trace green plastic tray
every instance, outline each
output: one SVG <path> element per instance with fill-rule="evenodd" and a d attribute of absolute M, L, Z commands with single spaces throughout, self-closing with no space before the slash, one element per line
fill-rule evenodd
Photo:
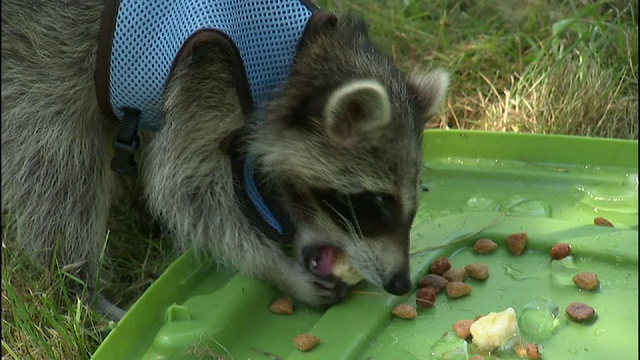
<path fill-rule="evenodd" d="M 297 302 L 294 315 L 275 315 L 268 310 L 270 302 L 283 295 L 273 287 L 241 275 L 218 272 L 212 264 L 198 264 L 190 251 L 175 261 L 132 307 L 124 319 L 118 323 L 95 353 L 92 359 L 215 359 L 216 352 L 232 359 L 431 359 L 432 345 L 458 321 L 513 307 L 520 316 L 523 306 L 541 296 L 551 299 L 559 306 L 559 326 L 550 338 L 540 342 L 545 359 L 638 359 L 638 142 L 578 137 L 471 131 L 430 130 L 425 132 L 425 161 L 424 184 L 428 190 L 421 195 L 421 207 L 412 232 L 412 251 L 452 243 L 448 246 L 414 254 L 411 258 L 412 279 L 416 283 L 428 270 L 428 265 L 438 257 L 449 256 L 454 268 L 480 262 L 490 266 L 490 278 L 484 282 L 468 280 L 474 291 L 465 298 L 450 300 L 443 294 L 438 295 L 435 308 L 421 309 L 416 320 L 401 320 L 391 316 L 391 307 L 400 302 L 415 303 L 415 294 L 398 298 L 366 284 L 358 285 L 357 290 L 370 293 L 352 294 L 344 303 L 325 310 L 313 309 Z M 574 300 L 594 306 L 598 314 L 597 320 L 589 324 L 579 324 L 567 320 L 563 310 Z M 559 241 L 572 243 L 575 268 L 559 270 L 551 265 L 549 249 Z M 601 289 L 594 292 L 580 291 L 570 280 L 577 271 L 595 271 L 600 278 Z M 511 255 L 505 247 L 505 236 L 518 232 L 528 232 L 529 242 L 524 254 L 519 257 Z M 295 334 L 312 333 L 323 340 L 317 348 L 305 353 L 296 349 L 292 341 Z M 478 255 L 471 250 L 474 240 L 490 237 L 501 246 L 494 254 Z M 593 221 L 599 215 L 614 223 L 614 228 L 594 226 Z"/>

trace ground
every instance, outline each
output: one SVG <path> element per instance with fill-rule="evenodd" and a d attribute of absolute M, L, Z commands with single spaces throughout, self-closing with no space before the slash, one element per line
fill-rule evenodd
<path fill-rule="evenodd" d="M 376 0 L 324 1 L 317 2 L 326 9 L 348 10 L 367 19 L 374 42 L 406 70 L 442 67 L 452 72 L 452 81 L 447 102 L 427 127 L 565 134 L 638 140 L 638 3 L 629 1 L 553 0 Z M 64 264 L 47 269 L 38 268 L 12 247 L 12 241 L 3 232 L 2 255 L 2 359 L 86 359 L 93 353 L 109 329 L 109 322 L 92 310 L 87 300 L 70 291 L 84 288 Z M 114 260 L 108 270 L 112 280 L 107 286 L 107 296 L 124 308 L 132 304 L 167 266 L 173 257 L 168 237 L 153 226 L 146 216 L 134 211 L 125 203 L 114 208 L 108 236 L 110 254 Z"/>

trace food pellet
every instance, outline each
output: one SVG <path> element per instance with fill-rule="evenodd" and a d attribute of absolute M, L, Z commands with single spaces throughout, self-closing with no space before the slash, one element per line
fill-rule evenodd
<path fill-rule="evenodd" d="M 527 233 L 518 233 L 507 236 L 506 241 L 507 245 L 509 249 L 514 255 L 518 256 L 522 254 L 525 248 L 528 238 Z"/>
<path fill-rule="evenodd" d="M 538 345 L 529 343 L 525 345 L 527 357 L 531 360 L 539 360 L 540 358 L 540 349 Z"/>
<path fill-rule="evenodd" d="M 447 271 L 451 268 L 451 265 L 448 258 L 447 257 L 443 257 L 434 261 L 430 266 L 430 273 L 436 274 L 441 276 Z"/>
<path fill-rule="evenodd" d="M 417 309 L 413 306 L 409 304 L 397 304 L 392 310 L 392 314 L 402 319 L 415 319 L 417 316 Z"/>
<path fill-rule="evenodd" d="M 468 276 L 467 271 L 463 268 L 453 268 L 448 270 L 441 276 L 443 277 L 450 282 L 455 281 L 457 281 L 462 282 L 466 280 Z"/>
<path fill-rule="evenodd" d="M 594 225 L 600 226 L 613 227 L 615 226 L 608 220 L 602 217 L 597 217 L 595 218 L 594 219 Z"/>
<path fill-rule="evenodd" d="M 573 321 L 580 322 L 587 321 L 591 319 L 595 316 L 595 309 L 588 305 L 583 303 L 578 302 L 574 302 L 569 305 L 566 309 L 566 313 L 570 319 L 575 320 Z"/>
<path fill-rule="evenodd" d="M 438 294 L 445 288 L 449 281 L 443 277 L 439 275 L 433 274 L 428 274 L 422 278 L 419 282 L 419 287 L 430 287 L 435 289 Z"/>
<path fill-rule="evenodd" d="M 276 300 L 271 304 L 269 310 L 277 314 L 292 314 L 294 313 L 292 300 L 288 298 L 281 298 Z"/>
<path fill-rule="evenodd" d="M 470 337 L 471 335 L 471 330 L 470 330 L 472 323 L 473 325 L 474 320 L 470 320 L 464 319 L 466 320 L 461 320 L 457 322 L 453 325 L 453 329 L 458 337 L 462 339 L 466 339 Z"/>
<path fill-rule="evenodd" d="M 582 289 L 587 290 L 596 290 L 599 286 L 599 280 L 596 273 L 591 272 L 583 272 L 574 276 L 573 280 L 576 285 Z"/>
<path fill-rule="evenodd" d="M 538 345 L 530 343 L 526 343 L 524 347 L 519 345 L 515 346 L 515 350 L 519 357 L 530 360 L 539 360 L 540 358 L 540 350 Z"/>
<path fill-rule="evenodd" d="M 489 269 L 487 265 L 483 264 L 470 264 L 464 267 L 469 277 L 473 279 L 482 281 L 486 280 L 489 276 Z"/>
<path fill-rule="evenodd" d="M 319 338 L 311 334 L 299 334 L 301 335 L 296 335 L 293 341 L 295 346 L 300 350 L 304 352 L 312 349 L 317 346 L 320 342 Z"/>
<path fill-rule="evenodd" d="M 472 291 L 472 290 L 471 286 L 465 283 L 461 282 L 450 282 L 447 286 L 447 296 L 450 298 L 458 298 L 463 297 L 469 295 Z"/>
<path fill-rule="evenodd" d="M 494 251 L 498 248 L 498 245 L 493 241 L 489 239 L 483 238 L 485 239 L 480 239 L 476 241 L 473 248 L 476 253 L 481 254 L 485 254 L 490 253 Z"/>
<path fill-rule="evenodd" d="M 422 308 L 430 308 L 434 306 L 436 299 L 437 291 L 433 288 L 428 287 L 424 287 L 419 289 L 416 297 L 416 305 Z"/>
<path fill-rule="evenodd" d="M 558 243 L 551 248 L 550 253 L 551 258 L 555 260 L 559 260 L 571 255 L 572 255 L 572 249 L 570 244 L 566 243 Z"/>

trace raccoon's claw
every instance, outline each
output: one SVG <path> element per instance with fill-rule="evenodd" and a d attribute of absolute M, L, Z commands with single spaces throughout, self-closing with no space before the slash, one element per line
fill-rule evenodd
<path fill-rule="evenodd" d="M 311 305 L 331 305 L 340 303 L 349 295 L 350 288 L 346 283 L 333 276 L 318 276 L 301 264 L 296 264 L 296 270 L 289 272 L 289 279 L 282 290 L 289 293 L 295 298 Z"/>
<path fill-rule="evenodd" d="M 313 283 L 322 290 L 322 292 L 326 291 L 330 295 L 323 297 L 328 301 L 325 303 L 332 304 L 336 304 L 340 303 L 345 300 L 348 295 L 349 295 L 350 289 L 349 285 L 341 280 L 334 276 L 333 276 L 319 278 L 322 279 Z"/>

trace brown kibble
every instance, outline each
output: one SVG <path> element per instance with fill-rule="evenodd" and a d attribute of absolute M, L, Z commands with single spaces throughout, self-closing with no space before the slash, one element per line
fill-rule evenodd
<path fill-rule="evenodd" d="M 471 357 L 470 360 L 484 360 L 484 356 L 480 355 L 475 355 Z"/>
<path fill-rule="evenodd" d="M 392 310 L 392 314 L 402 319 L 414 319 L 418 316 L 417 310 L 413 305 L 407 304 L 397 304 Z"/>
<path fill-rule="evenodd" d="M 489 270 L 487 265 L 483 264 L 470 264 L 466 266 L 465 265 L 465 269 L 469 277 L 470 277 L 476 280 L 480 280 L 482 281 L 486 280 L 489 276 Z"/>
<path fill-rule="evenodd" d="M 433 274 L 428 274 L 419 281 L 419 287 L 430 287 L 435 289 L 437 293 L 439 293 L 444 289 L 445 289 L 449 281 L 443 277 L 439 275 Z"/>
<path fill-rule="evenodd" d="M 570 319 L 575 320 L 573 321 L 580 322 L 587 321 L 591 319 L 595 316 L 595 310 L 590 306 L 584 303 L 574 302 L 569 305 L 566 309 L 566 313 Z"/>
<path fill-rule="evenodd" d="M 296 335 L 293 342 L 298 349 L 304 352 L 312 349 L 320 343 L 320 339 L 314 335 L 310 334 L 299 334 L 301 335 Z"/>
<path fill-rule="evenodd" d="M 471 336 L 471 332 L 470 330 L 471 326 L 474 322 L 474 320 L 460 320 L 453 325 L 453 329 L 458 337 L 462 339 L 466 339 L 470 337 Z"/>
<path fill-rule="evenodd" d="M 450 282 L 447 286 L 447 296 L 450 298 L 458 298 L 463 297 L 469 295 L 472 291 L 472 290 L 471 286 L 465 283 L 461 282 Z"/>
<path fill-rule="evenodd" d="M 531 360 L 539 360 L 540 358 L 540 350 L 538 345 L 530 343 L 526 343 L 524 347 L 519 345 L 515 346 L 515 350 L 519 357 Z"/>
<path fill-rule="evenodd" d="M 292 314 L 294 313 L 293 304 L 292 300 L 288 298 L 281 298 L 276 300 L 271 304 L 269 309 L 274 313 L 279 314 Z"/>
<path fill-rule="evenodd" d="M 596 290 L 599 286 L 599 281 L 596 273 L 590 272 L 583 272 L 574 276 L 573 280 L 576 285 L 582 289 L 587 290 Z"/>
<path fill-rule="evenodd" d="M 594 225 L 600 226 L 613 227 L 615 226 L 608 220 L 602 217 L 597 217 L 595 218 L 594 219 Z"/>
<path fill-rule="evenodd" d="M 479 254 L 485 254 L 490 253 L 494 251 L 498 248 L 498 246 L 494 241 L 484 238 L 486 239 L 480 239 L 475 242 L 474 247 L 473 247 L 475 252 Z"/>
<path fill-rule="evenodd" d="M 430 273 L 436 274 L 441 276 L 447 271 L 451 268 L 451 265 L 448 258 L 447 257 L 443 257 L 434 261 L 430 266 Z"/>
<path fill-rule="evenodd" d="M 522 254 L 526 245 L 528 238 L 527 233 L 518 233 L 507 236 L 506 241 L 507 245 L 509 249 L 514 255 L 518 256 Z"/>
<path fill-rule="evenodd" d="M 572 255 L 572 249 L 570 244 L 566 243 L 558 243 L 552 247 L 550 251 L 550 255 L 552 259 L 557 260 L 559 260 L 571 255 Z"/>
<path fill-rule="evenodd" d="M 419 289 L 416 298 L 416 303 L 419 307 L 424 308 L 430 308 L 434 306 L 436 299 L 437 292 L 434 288 L 428 287 L 423 288 Z"/>
<path fill-rule="evenodd" d="M 442 275 L 445 279 L 449 281 L 449 282 L 456 281 L 462 282 L 466 280 L 468 276 L 467 271 L 463 268 L 453 268 L 448 270 Z"/>
<path fill-rule="evenodd" d="M 529 359 L 534 360 L 539 360 L 540 358 L 540 349 L 538 345 L 529 343 L 525 345 L 526 349 L 526 354 Z"/>

